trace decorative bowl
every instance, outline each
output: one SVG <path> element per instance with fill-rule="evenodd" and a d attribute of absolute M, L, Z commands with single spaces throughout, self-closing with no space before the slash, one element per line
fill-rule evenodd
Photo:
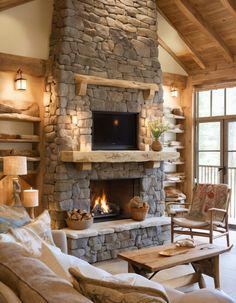
<path fill-rule="evenodd" d="M 86 220 L 71 220 L 67 218 L 66 221 L 67 224 L 70 229 L 77 230 L 81 230 L 89 228 L 93 223 L 93 218 Z"/>

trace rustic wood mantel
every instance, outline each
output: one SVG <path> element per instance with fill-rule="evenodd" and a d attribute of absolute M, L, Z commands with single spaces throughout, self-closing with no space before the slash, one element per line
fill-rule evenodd
<path fill-rule="evenodd" d="M 159 89 L 159 85 L 155 83 L 149 83 L 133 81 L 125 80 L 113 79 L 109 79 L 95 76 L 76 74 L 75 77 L 77 84 L 77 94 L 80 95 L 86 95 L 87 91 L 87 85 L 90 84 L 98 85 L 103 86 L 109 86 L 123 88 L 127 88 L 143 90 L 143 95 L 145 100 L 151 100 L 154 98 L 155 94 Z"/>
<path fill-rule="evenodd" d="M 147 168 L 152 168 L 160 166 L 160 161 L 164 161 L 173 160 L 179 157 L 179 152 L 166 152 L 144 151 L 135 151 L 128 151 L 90 151 L 86 152 L 80 151 L 60 151 L 60 160 L 64 162 L 72 162 L 80 164 L 79 167 L 82 170 L 91 170 L 91 163 L 114 163 L 137 162 L 145 162 Z"/>

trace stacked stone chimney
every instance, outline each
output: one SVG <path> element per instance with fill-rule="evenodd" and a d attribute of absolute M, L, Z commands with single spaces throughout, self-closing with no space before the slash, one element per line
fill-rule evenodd
<path fill-rule="evenodd" d="M 161 169 L 145 169 L 144 163 L 112 163 L 93 164 L 92 171 L 79 171 L 74 163 L 65 163 L 60 160 L 60 150 L 80 150 L 81 146 L 91 146 L 92 122 L 92 111 L 139 112 L 139 149 L 144 151 L 144 145 L 150 142 L 146 121 L 149 117 L 161 115 L 162 109 L 162 87 L 152 100 L 144 101 L 142 92 L 137 89 L 128 89 L 90 85 L 85 96 L 76 96 L 75 74 L 94 75 L 104 78 L 130 80 L 161 84 L 161 70 L 158 58 L 157 27 L 157 13 L 155 0 L 56 0 L 54 4 L 52 31 L 50 43 L 50 64 L 48 82 L 51 97 L 45 106 L 45 156 L 44 201 L 46 208 L 50 209 L 55 229 L 64 226 L 64 211 L 75 207 L 90 210 L 90 180 L 120 178 L 140 178 L 141 186 L 140 196 L 150 204 L 149 215 L 161 216 L 164 210 L 163 173 Z"/>

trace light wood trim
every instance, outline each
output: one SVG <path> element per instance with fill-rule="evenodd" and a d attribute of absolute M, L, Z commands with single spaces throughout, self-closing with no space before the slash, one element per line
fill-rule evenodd
<path fill-rule="evenodd" d="M 95 76 L 76 74 L 75 77 L 77 84 L 77 94 L 80 95 L 86 95 L 87 89 L 87 85 L 90 84 L 105 86 L 109 86 L 123 88 L 127 88 L 143 90 L 144 98 L 145 100 L 149 100 L 154 98 L 155 94 L 159 89 L 159 85 L 155 83 L 148 83 L 133 81 L 125 80 L 113 79 L 109 79 Z"/>
<path fill-rule="evenodd" d="M 46 60 L 40 59 L 21 56 L 13 55 L 4 53 L 0 53 L 0 70 L 3 71 L 12 71 L 16 72 L 19 68 L 24 71 L 22 72 L 34 76 L 38 77 L 42 77 L 45 75 L 46 67 Z"/>
<path fill-rule="evenodd" d="M 221 38 L 213 29 L 202 17 L 199 13 L 189 2 L 190 1 L 182 0 L 174 0 L 174 1 L 178 8 L 191 22 L 197 26 L 207 35 L 213 40 L 214 40 L 218 47 L 222 50 L 224 58 L 225 58 L 227 62 L 232 63 L 234 62 L 234 58 L 233 55 L 225 43 Z"/>
<path fill-rule="evenodd" d="M 236 7 L 235 3 L 231 0 L 220 0 L 223 6 L 231 13 L 233 17 L 236 17 Z"/>
<path fill-rule="evenodd" d="M 184 42 L 186 45 L 186 46 L 192 57 L 192 58 L 195 62 L 201 69 L 205 69 L 207 67 L 201 59 L 198 53 L 193 48 L 191 43 L 187 38 L 182 35 L 180 31 L 176 28 L 170 19 L 168 18 L 167 17 L 158 6 L 158 0 L 157 2 L 157 9 L 159 12 L 165 19 L 176 31 L 180 37 Z"/>
<path fill-rule="evenodd" d="M 188 72 L 187 68 L 179 58 L 171 49 L 159 36 L 158 38 L 158 42 L 162 48 L 166 50 L 173 59 L 184 69 L 187 74 Z"/>
<path fill-rule="evenodd" d="M 187 80 L 187 76 L 171 73 L 163 72 L 163 79 L 162 79 L 164 87 L 165 86 L 169 86 L 171 87 L 172 85 L 180 89 L 185 89 L 186 87 Z"/>
<path fill-rule="evenodd" d="M 225 84 L 225 88 L 226 87 L 228 82 L 231 83 L 236 80 L 236 65 L 233 65 L 228 67 L 220 69 L 209 70 L 204 72 L 204 73 L 199 72 L 199 73 L 192 75 L 192 83 L 194 86 L 197 85 L 203 86 L 204 85 L 209 85 L 218 83 Z"/>
<path fill-rule="evenodd" d="M 16 6 L 29 2 L 33 1 L 31 0 L 1 0 L 0 7 L 0 11 L 2 11 Z"/>

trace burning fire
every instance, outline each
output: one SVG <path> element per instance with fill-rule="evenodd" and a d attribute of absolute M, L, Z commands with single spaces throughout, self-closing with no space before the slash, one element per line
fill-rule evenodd
<path fill-rule="evenodd" d="M 106 214 L 110 213 L 111 211 L 110 207 L 109 207 L 106 195 L 103 190 L 102 196 L 100 197 L 99 195 L 95 200 L 93 210 L 100 210 L 101 213 Z"/>

